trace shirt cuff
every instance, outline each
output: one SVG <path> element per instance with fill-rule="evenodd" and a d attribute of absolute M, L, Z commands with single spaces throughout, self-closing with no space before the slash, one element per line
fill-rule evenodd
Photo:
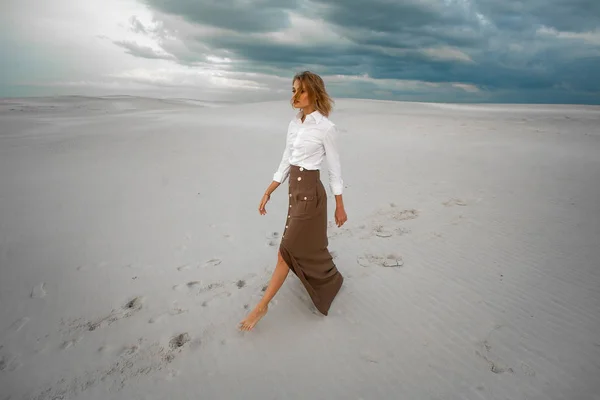
<path fill-rule="evenodd" d="M 333 194 L 336 195 L 342 195 L 343 191 L 343 183 L 331 183 L 330 186 Z"/>
<path fill-rule="evenodd" d="M 279 183 L 283 183 L 285 181 L 286 177 L 285 175 L 280 172 L 276 172 L 273 176 L 273 180 Z"/>

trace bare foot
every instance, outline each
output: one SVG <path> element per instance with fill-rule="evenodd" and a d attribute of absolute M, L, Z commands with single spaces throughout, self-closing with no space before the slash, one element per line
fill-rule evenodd
<path fill-rule="evenodd" d="M 239 329 L 243 331 L 249 331 L 253 329 L 253 328 L 258 322 L 266 314 L 268 310 L 268 306 L 261 307 L 257 306 L 252 312 L 251 311 L 248 315 L 244 320 L 239 323 Z"/>

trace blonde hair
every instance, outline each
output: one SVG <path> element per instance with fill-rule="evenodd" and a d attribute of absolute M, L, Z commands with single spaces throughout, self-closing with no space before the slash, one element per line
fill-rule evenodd
<path fill-rule="evenodd" d="M 292 81 L 293 84 L 297 79 L 300 83 L 301 87 L 308 92 L 309 99 L 311 100 L 314 105 L 315 109 L 325 116 L 329 116 L 334 102 L 333 100 L 326 91 L 324 82 L 320 76 L 309 71 L 305 71 L 295 75 Z M 291 100 L 291 104 L 293 105 L 295 100 L 299 98 L 301 91 L 296 91 Z"/>

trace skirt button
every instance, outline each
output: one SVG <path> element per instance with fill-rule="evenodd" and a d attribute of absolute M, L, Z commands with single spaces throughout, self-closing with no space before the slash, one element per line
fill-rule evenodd
<path fill-rule="evenodd" d="M 307 200 L 307 197 L 304 197 L 304 200 Z"/>
<path fill-rule="evenodd" d="M 300 177 L 298 177 L 297 180 L 300 181 L 303 179 Z"/>
<path fill-rule="evenodd" d="M 300 167 L 299 170 L 302 171 L 305 169 L 302 167 Z"/>

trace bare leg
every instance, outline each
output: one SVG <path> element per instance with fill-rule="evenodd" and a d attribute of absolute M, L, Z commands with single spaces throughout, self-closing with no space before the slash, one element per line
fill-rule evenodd
<path fill-rule="evenodd" d="M 256 306 L 239 325 L 239 329 L 245 331 L 251 330 L 268 311 L 268 304 L 279 290 L 287 277 L 290 269 L 278 251 L 278 259 L 277 264 L 267 288 L 262 298 Z"/>

